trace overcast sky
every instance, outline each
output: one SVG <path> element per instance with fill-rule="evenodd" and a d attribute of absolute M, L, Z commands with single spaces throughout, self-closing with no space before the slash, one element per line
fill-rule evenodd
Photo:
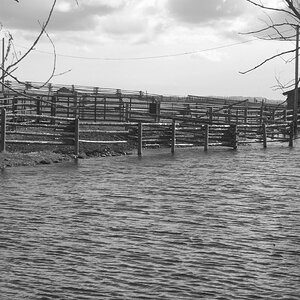
<path fill-rule="evenodd" d="M 281 51 L 295 47 L 295 42 L 262 41 L 240 33 L 259 28 L 268 17 L 259 9 L 243 0 L 78 0 L 78 6 L 75 0 L 58 0 L 54 13 L 47 31 L 55 45 L 57 56 L 56 74 L 71 71 L 50 80 L 54 83 L 85 85 L 147 91 L 153 93 L 184 95 L 242 96 L 261 97 L 272 99 L 283 99 L 282 91 L 272 89 L 278 77 L 283 83 L 291 80 L 294 75 L 294 66 L 279 58 L 269 63 L 257 70 L 245 75 L 238 73 L 256 65 L 266 58 Z M 39 32 L 41 23 L 45 21 L 53 0 L 22 0 L 18 3 L 12 0 L 1 0 L 0 21 L 3 26 L 0 32 L 2 38 L 8 30 L 13 35 L 16 53 L 26 51 Z M 46 81 L 53 66 L 53 51 L 51 43 L 47 38 L 43 38 L 34 51 L 19 67 L 16 74 L 24 81 Z M 273 4 L 282 1 L 272 0 L 263 2 Z M 278 15 L 269 15 L 277 20 Z"/>

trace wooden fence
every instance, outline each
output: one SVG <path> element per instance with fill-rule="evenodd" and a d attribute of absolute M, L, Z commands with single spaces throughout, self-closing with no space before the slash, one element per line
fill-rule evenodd
<path fill-rule="evenodd" d="M 246 100 L 238 101 L 230 99 L 192 96 L 181 97 L 175 96 L 165 96 L 161 95 L 144 93 L 141 91 L 133 91 L 92 87 L 49 85 L 39 89 L 34 88 L 39 83 L 33 83 L 21 84 L 14 82 L 10 82 L 7 86 L 5 93 L 0 99 L 0 108 L 4 108 L 13 113 L 30 113 L 38 115 L 46 115 L 70 118 L 78 118 L 82 121 L 92 122 L 105 121 L 132 122 L 165 122 L 175 117 L 201 119 L 203 122 L 229 124 L 248 123 L 248 122 L 261 124 L 266 123 L 277 118 L 289 118 L 291 112 L 287 111 L 284 104 L 278 104 L 263 102 L 255 102 Z"/>
<path fill-rule="evenodd" d="M 77 97 L 73 95 L 72 97 L 51 96 L 27 97 L 18 96 L 0 99 L 0 108 L 4 108 L 9 112 L 15 114 L 15 113 L 39 115 L 48 115 L 53 117 L 78 118 L 83 121 L 92 122 L 107 121 L 130 122 L 166 122 L 173 118 L 181 118 L 182 121 L 191 119 L 200 120 L 205 123 L 216 124 L 246 124 L 250 123 L 255 124 L 271 124 L 275 122 L 288 122 L 293 120 L 293 112 L 282 107 L 277 107 L 261 105 L 260 107 L 250 106 L 246 105 L 246 103 L 227 106 L 206 106 L 207 103 L 193 103 L 187 104 L 183 102 L 173 103 L 158 102 L 146 98 L 142 100 L 123 98 L 108 98 L 85 96 Z"/>
<path fill-rule="evenodd" d="M 239 144 L 262 143 L 263 147 L 267 147 L 267 143 L 272 142 L 288 142 L 289 146 L 293 146 L 293 125 L 286 123 L 268 125 L 264 123 L 260 125 L 242 124 L 204 124 L 199 120 L 195 121 L 190 119 L 189 122 L 173 118 L 171 122 L 161 123 L 123 122 L 85 122 L 81 121 L 77 118 L 66 118 L 42 115 L 24 114 L 16 114 L 6 113 L 6 109 L 2 109 L 1 116 L 1 139 L 0 152 L 6 151 L 6 144 L 15 144 L 54 145 L 59 146 L 70 145 L 74 147 L 74 154 L 78 155 L 80 151 L 80 144 L 96 144 L 101 145 L 124 144 L 130 141 L 136 143 L 138 155 L 142 155 L 142 149 L 145 147 L 170 147 L 173 154 L 176 147 L 199 146 L 203 147 L 206 152 L 210 146 L 223 146 L 236 149 Z"/>
<path fill-rule="evenodd" d="M 132 141 L 136 143 L 140 156 L 144 147 L 155 147 L 168 146 L 173 153 L 176 147 L 185 146 L 201 146 L 206 150 L 211 146 L 223 146 L 235 148 L 240 144 L 262 143 L 265 148 L 269 142 L 288 142 L 292 147 L 294 135 L 292 131 L 293 111 L 287 110 L 285 105 L 262 102 L 253 102 L 246 100 L 238 101 L 226 99 L 191 96 L 183 97 L 165 96 L 133 91 L 127 91 L 116 89 L 110 89 L 52 85 L 38 89 L 33 88 L 34 84 L 29 83 L 24 86 L 12 82 L 4 95 L 0 96 L 0 109 L 2 109 L 1 124 L 1 151 L 5 151 L 5 144 L 14 144 L 73 145 L 75 154 L 79 153 L 81 144 L 120 144 Z"/>

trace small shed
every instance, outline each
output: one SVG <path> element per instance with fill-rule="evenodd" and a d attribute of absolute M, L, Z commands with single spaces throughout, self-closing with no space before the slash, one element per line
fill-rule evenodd
<path fill-rule="evenodd" d="M 283 94 L 283 95 L 287 96 L 287 109 L 292 110 L 294 109 L 295 90 L 294 89 L 289 91 L 288 91 L 284 93 Z M 298 88 L 298 109 L 300 106 L 300 88 Z"/>

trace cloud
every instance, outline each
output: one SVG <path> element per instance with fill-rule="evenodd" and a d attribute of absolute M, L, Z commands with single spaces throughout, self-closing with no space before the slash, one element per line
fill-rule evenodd
<path fill-rule="evenodd" d="M 57 2 L 51 21 L 48 28 L 52 30 L 59 31 L 71 30 L 74 31 L 81 31 L 94 29 L 97 24 L 99 18 L 112 14 L 121 9 L 124 4 L 124 0 L 109 1 L 105 0 L 92 1 L 92 0 L 79 1 L 79 5 L 77 5 L 75 0 L 62 0 Z M 3 0 L 5 5 L 1 5 L 0 16 L 1 23 L 9 30 L 19 29 L 26 30 L 35 30 L 40 28 L 38 21 L 43 23 L 47 18 L 53 1 L 49 0 L 34 0 L 20 1 L 20 4 L 10 0 Z"/>
<path fill-rule="evenodd" d="M 211 0 L 207 1 L 191 0 L 168 0 L 167 7 L 170 13 L 175 19 L 180 21 L 184 23 L 195 24 L 201 24 L 203 25 L 208 24 L 215 23 L 219 21 L 235 18 L 241 15 L 244 11 L 244 5 L 243 1 L 229 0 Z"/>

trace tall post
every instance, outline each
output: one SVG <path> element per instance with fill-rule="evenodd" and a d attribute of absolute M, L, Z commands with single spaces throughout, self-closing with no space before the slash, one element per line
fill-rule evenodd
<path fill-rule="evenodd" d="M 296 45 L 295 64 L 295 88 L 294 93 L 295 91 L 294 98 L 294 129 L 295 135 L 297 135 L 298 111 L 298 81 L 299 57 L 299 25 L 297 25 L 296 28 Z"/>
<path fill-rule="evenodd" d="M 263 122 L 262 127 L 263 143 L 263 147 L 266 148 L 267 148 L 267 133 L 266 124 L 264 123 Z"/>
<path fill-rule="evenodd" d="M 5 70 L 4 72 L 5 64 L 5 41 L 3 36 L 2 41 L 2 65 L 1 63 L 2 71 L 2 78 L 1 83 L 2 81 L 2 92 L 4 95 L 4 84 Z"/>
<path fill-rule="evenodd" d="M 213 120 L 213 108 L 211 107 L 209 107 L 209 123 L 212 124 Z"/>
<path fill-rule="evenodd" d="M 1 114 L 1 139 L 0 148 L 0 152 L 5 152 L 6 150 L 6 110 L 4 109 L 2 109 Z"/>
<path fill-rule="evenodd" d="M 142 138 L 143 130 L 143 126 L 141 122 L 139 122 L 138 125 L 138 156 L 142 156 Z"/>
<path fill-rule="evenodd" d="M 237 141 L 238 143 L 237 138 L 238 138 L 237 135 L 238 133 L 237 128 L 237 124 L 233 124 L 235 125 L 231 125 L 233 138 L 233 145 L 232 145 L 234 150 L 238 149 L 237 148 Z"/>
<path fill-rule="evenodd" d="M 171 153 L 173 154 L 175 153 L 176 139 L 176 121 L 174 118 L 172 121 L 172 131 L 171 146 Z"/>
<path fill-rule="evenodd" d="M 74 134 L 75 135 L 74 142 L 74 151 L 75 156 L 78 156 L 79 154 L 79 120 L 77 117 L 75 120 L 75 125 L 74 123 L 75 127 Z"/>
<path fill-rule="evenodd" d="M 204 137 L 204 150 L 205 152 L 208 151 L 209 137 L 209 126 L 207 123 L 204 127 L 205 132 Z"/>

